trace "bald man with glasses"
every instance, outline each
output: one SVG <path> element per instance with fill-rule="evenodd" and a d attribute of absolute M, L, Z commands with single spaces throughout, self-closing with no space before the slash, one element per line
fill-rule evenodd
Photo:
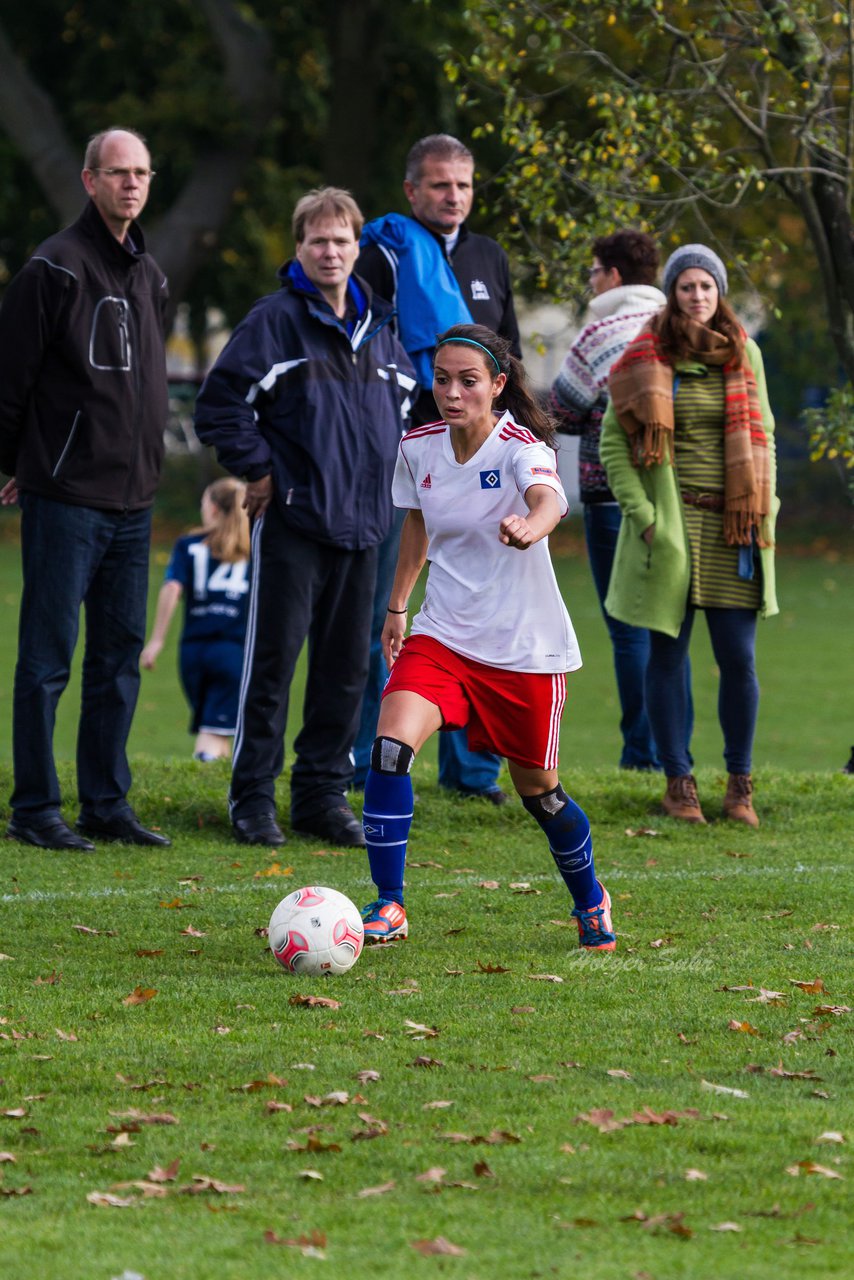
<path fill-rule="evenodd" d="M 126 799 L 131 783 L 126 745 L 139 689 L 139 655 L 144 643 L 152 503 L 160 471 L 168 400 L 164 340 L 167 281 L 146 248 L 137 220 L 147 202 L 153 171 L 145 139 L 130 128 L 110 128 L 89 139 L 81 177 L 88 202 L 77 221 L 41 244 L 7 289 L 0 312 L 0 469 L 11 478 L 0 490 L 0 502 L 20 504 L 23 581 L 13 708 L 14 788 L 7 836 L 35 847 L 64 851 L 92 851 L 94 839 L 163 846 L 167 837 L 142 825 Z M 65 822 L 52 749 L 57 703 L 68 681 L 82 603 L 85 614 L 85 650 L 77 750 L 77 784 L 80 807 L 76 830 Z"/>

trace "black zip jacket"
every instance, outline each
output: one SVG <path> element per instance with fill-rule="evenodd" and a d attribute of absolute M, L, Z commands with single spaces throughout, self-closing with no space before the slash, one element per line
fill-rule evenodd
<path fill-rule="evenodd" d="M 143 509 L 151 505 L 159 476 L 168 405 L 164 341 L 164 310 L 168 295 L 166 279 L 146 249 L 140 228 L 133 222 L 124 243 L 118 242 L 91 201 L 75 223 L 43 242 L 9 285 L 0 308 L 0 470 L 15 477 L 19 489 L 67 503 L 114 511 Z"/>
<path fill-rule="evenodd" d="M 283 288 L 257 302 L 235 330 L 207 376 L 195 403 L 195 428 L 200 440 L 216 448 L 219 462 L 227 471 L 251 481 L 272 473 L 276 501 L 285 525 L 315 542 L 359 551 L 382 542 L 392 523 L 391 483 L 400 438 L 415 383 L 414 369 L 391 329 L 392 308 L 358 280 L 367 301 L 351 335 L 319 293 L 302 290 L 292 282 L 286 265 L 278 272 Z"/>

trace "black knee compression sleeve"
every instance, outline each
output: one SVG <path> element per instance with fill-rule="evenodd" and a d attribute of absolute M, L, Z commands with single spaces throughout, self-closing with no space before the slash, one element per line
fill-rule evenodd
<path fill-rule="evenodd" d="M 375 772 L 387 774 L 405 775 L 410 772 L 414 759 L 415 754 L 412 748 L 405 743 L 395 739 L 386 737 L 376 737 L 371 750 L 370 766 Z"/>
<path fill-rule="evenodd" d="M 559 782 L 556 787 L 550 791 L 533 796 L 521 797 L 524 808 L 541 824 L 554 818 L 565 807 L 569 799 Z"/>

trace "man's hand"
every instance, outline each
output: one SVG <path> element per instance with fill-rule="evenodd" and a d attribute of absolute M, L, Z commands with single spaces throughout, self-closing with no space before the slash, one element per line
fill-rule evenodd
<path fill-rule="evenodd" d="M 250 520 L 262 515 L 269 505 L 273 496 L 273 484 L 272 475 L 268 474 L 258 480 L 247 482 L 243 507 L 247 512 Z"/>
<path fill-rule="evenodd" d="M 17 504 L 18 499 L 18 491 L 15 478 L 13 476 L 0 490 L 0 503 L 4 506 Z"/>

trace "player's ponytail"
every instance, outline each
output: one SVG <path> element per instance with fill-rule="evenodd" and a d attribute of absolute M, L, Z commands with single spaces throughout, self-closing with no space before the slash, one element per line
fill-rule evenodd
<path fill-rule="evenodd" d="M 205 495 L 216 509 L 218 518 L 214 524 L 206 530 L 206 541 L 214 557 L 221 562 L 232 563 L 248 558 L 250 546 L 250 534 L 248 518 L 242 504 L 245 496 L 245 484 L 234 478 L 226 477 L 213 482 L 205 491 Z"/>
<path fill-rule="evenodd" d="M 446 343 L 459 343 L 480 351 L 480 358 L 491 378 L 502 372 L 506 378 L 505 386 L 495 402 L 496 408 L 508 411 L 515 422 L 531 431 L 538 438 L 554 448 L 555 442 L 555 428 L 553 420 L 536 399 L 529 386 L 523 363 L 512 354 L 510 342 L 482 325 L 455 325 L 438 337 L 436 350 Z"/>

